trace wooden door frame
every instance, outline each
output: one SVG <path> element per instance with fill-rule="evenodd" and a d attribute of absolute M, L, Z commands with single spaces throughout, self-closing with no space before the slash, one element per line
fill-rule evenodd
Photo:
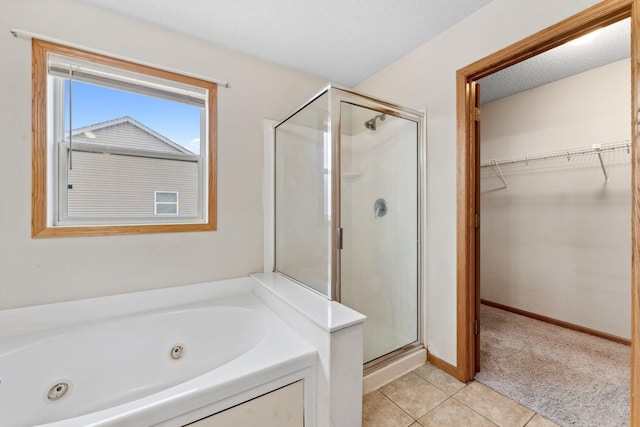
<path fill-rule="evenodd" d="M 474 143 L 475 101 L 471 87 L 472 82 L 563 44 L 570 40 L 631 16 L 631 83 L 632 101 L 631 105 L 632 139 L 631 161 L 632 165 L 631 189 L 632 193 L 631 232 L 632 237 L 631 278 L 631 425 L 640 424 L 640 335 L 640 141 L 638 128 L 640 116 L 640 0 L 606 0 L 598 4 L 457 71 L 456 81 L 457 123 L 457 314 L 457 364 L 452 373 L 460 380 L 466 382 L 473 379 L 475 372 L 475 346 L 474 321 L 476 317 L 475 266 L 476 259 L 474 218 L 476 202 L 476 184 L 479 177 L 478 159 L 479 155 Z"/>

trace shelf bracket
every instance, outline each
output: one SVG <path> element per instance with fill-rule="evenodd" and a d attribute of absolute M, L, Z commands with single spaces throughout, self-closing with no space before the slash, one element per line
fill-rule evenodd
<path fill-rule="evenodd" d="M 593 144 L 592 148 L 596 151 L 601 167 L 605 179 L 604 184 L 609 183 L 609 178 L 602 157 L 601 149 L 601 145 L 599 144 Z"/>
<path fill-rule="evenodd" d="M 493 160 L 491 164 L 492 168 L 492 169 L 496 174 L 503 184 L 503 188 L 507 189 L 509 188 L 507 183 L 501 170 L 496 160 Z"/>

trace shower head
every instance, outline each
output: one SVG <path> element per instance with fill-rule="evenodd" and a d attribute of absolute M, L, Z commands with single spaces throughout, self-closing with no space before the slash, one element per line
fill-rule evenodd
<path fill-rule="evenodd" d="M 364 122 L 365 127 L 370 130 L 375 131 L 377 128 L 376 120 L 380 118 L 380 121 L 384 121 L 386 117 L 386 114 L 382 113 L 373 117 L 372 119 L 368 120 Z"/>
<path fill-rule="evenodd" d="M 375 131 L 376 129 L 376 124 L 375 119 L 371 119 L 367 121 L 364 124 L 367 129 Z"/>

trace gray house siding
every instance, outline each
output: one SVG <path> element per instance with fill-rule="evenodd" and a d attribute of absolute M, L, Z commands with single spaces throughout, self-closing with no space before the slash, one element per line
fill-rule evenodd
<path fill-rule="evenodd" d="M 68 191 L 68 217 L 73 218 L 129 217 L 145 217 L 154 216 L 155 200 L 155 191 L 179 192 L 179 216 L 196 216 L 198 209 L 198 165 L 194 162 L 174 160 L 84 152 L 73 152 L 73 168 L 69 173 L 68 183 L 73 186 Z"/>
<path fill-rule="evenodd" d="M 178 217 L 194 217 L 198 215 L 199 177 L 199 166 L 195 156 L 191 152 L 129 118 L 125 118 L 74 130 L 72 141 L 72 168 L 67 173 L 67 217 L 71 219 L 111 218 L 130 219 L 159 216 L 155 216 L 155 192 L 177 192 L 179 196 Z M 122 149 L 128 150 L 123 155 Z M 177 215 L 166 215 L 173 218 Z"/>

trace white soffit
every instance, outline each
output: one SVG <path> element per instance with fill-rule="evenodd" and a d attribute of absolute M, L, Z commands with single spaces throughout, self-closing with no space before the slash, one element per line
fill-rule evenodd
<path fill-rule="evenodd" d="M 492 1 L 489 0 L 215 0 L 81 0 L 85 3 L 97 6 L 143 21 L 158 25 L 174 31 L 190 35 L 223 47 L 314 75 L 348 87 L 353 87 L 441 33 Z"/>
<path fill-rule="evenodd" d="M 565 44 L 493 74 L 479 80 L 481 87 L 481 103 L 487 103 L 502 98 L 574 75 L 614 62 L 630 57 L 631 36 L 630 31 L 630 19 L 626 19 L 600 30 L 596 38 L 590 42 L 579 46 Z"/>

